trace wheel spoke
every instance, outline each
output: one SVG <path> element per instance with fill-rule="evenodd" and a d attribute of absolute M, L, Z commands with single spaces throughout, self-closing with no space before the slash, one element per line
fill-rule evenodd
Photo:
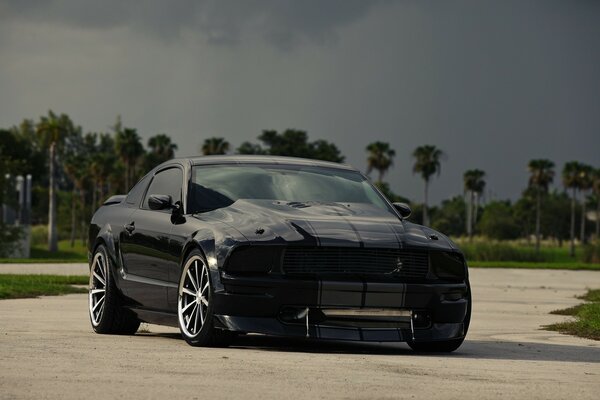
<path fill-rule="evenodd" d="M 187 274 L 193 287 L 197 292 L 198 288 L 198 287 L 190 271 L 190 269 L 188 269 L 187 272 Z"/>
<path fill-rule="evenodd" d="M 201 303 L 203 303 L 207 308 L 208 306 L 208 301 L 205 297 L 201 297 Z"/>
<path fill-rule="evenodd" d="M 192 301 L 182 308 L 181 312 L 184 313 L 185 313 L 185 311 L 189 309 L 189 308 L 195 304 L 196 303 Z"/>
<path fill-rule="evenodd" d="M 202 314 L 202 310 L 201 303 L 197 308 L 196 314 L 194 320 L 194 334 L 197 334 L 198 332 L 198 314 Z"/>
<path fill-rule="evenodd" d="M 92 289 L 91 292 L 92 295 L 95 295 L 99 293 L 104 293 L 105 291 L 105 289 Z"/>
<path fill-rule="evenodd" d="M 102 283 L 102 285 L 106 286 L 106 281 L 95 271 L 94 270 L 93 274 L 96 279 Z"/>
<path fill-rule="evenodd" d="M 195 293 L 189 289 L 184 287 L 183 289 L 182 287 L 182 292 L 186 294 L 191 296 L 196 297 L 196 293 Z"/>
<path fill-rule="evenodd" d="M 201 295 L 204 295 L 204 293 L 207 289 L 209 287 L 208 282 L 204 285 L 204 286 L 201 291 Z"/>
<path fill-rule="evenodd" d="M 192 311 L 189 315 L 188 320 L 186 326 L 186 327 L 189 331 L 190 323 L 191 322 L 193 315 L 194 317 L 194 312 L 197 311 L 198 308 L 197 303 L 196 304 Z"/>
<path fill-rule="evenodd" d="M 205 320 L 205 318 L 204 314 L 202 310 L 202 307 L 200 307 L 200 313 L 201 325 L 203 325 Z M 201 301 L 200 306 L 202 306 L 202 302 Z M 207 311 L 207 308 L 206 309 Z"/>
<path fill-rule="evenodd" d="M 202 285 L 202 279 L 201 275 L 199 278 L 198 273 L 198 261 L 196 260 L 194 264 L 194 266 L 196 282 L 198 285 L 196 289 L 198 290 Z"/>
<path fill-rule="evenodd" d="M 105 265 L 103 257 L 99 257 L 98 260 L 98 265 L 103 278 L 106 279 L 105 269 Z"/>
<path fill-rule="evenodd" d="M 105 298 L 105 296 L 102 296 L 101 298 L 97 300 L 96 304 L 93 306 L 92 311 L 93 312 L 102 304 Z"/>

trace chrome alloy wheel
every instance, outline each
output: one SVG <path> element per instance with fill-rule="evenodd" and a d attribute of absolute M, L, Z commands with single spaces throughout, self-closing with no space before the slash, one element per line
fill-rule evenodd
<path fill-rule="evenodd" d="M 107 273 L 108 275 L 107 263 L 102 252 L 97 252 L 93 259 L 92 266 L 90 270 L 89 291 L 89 311 L 92 324 L 95 327 L 99 325 L 104 311 L 105 305 L 107 285 Z"/>
<path fill-rule="evenodd" d="M 198 256 L 194 256 L 188 260 L 183 271 L 179 286 L 178 307 L 178 315 L 180 327 L 187 337 L 194 337 L 198 335 L 206 321 L 209 306 L 210 294 L 209 272 L 207 267 L 202 258 Z"/>

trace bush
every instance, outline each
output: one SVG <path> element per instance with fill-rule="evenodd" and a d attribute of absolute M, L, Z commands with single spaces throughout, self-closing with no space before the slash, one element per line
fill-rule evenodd
<path fill-rule="evenodd" d="M 31 227 L 31 246 L 42 245 L 47 244 L 48 238 L 48 229 L 47 225 L 36 225 Z"/>
<path fill-rule="evenodd" d="M 589 263 L 600 263 L 600 240 L 597 240 L 592 243 L 585 245 L 583 251 L 583 261 Z"/>
<path fill-rule="evenodd" d="M 13 254 L 16 246 L 20 246 L 20 242 L 23 233 L 21 227 L 19 226 L 0 224 L 0 258 L 4 258 L 9 257 Z"/>
<path fill-rule="evenodd" d="M 497 242 L 481 242 L 477 243 L 465 243 L 460 246 L 468 261 L 511 261 L 534 262 L 548 262 L 555 261 L 556 258 L 552 252 L 541 252 L 537 253 L 534 248 L 518 247 L 510 244 Z"/>
<path fill-rule="evenodd" d="M 500 201 L 495 202 L 490 202 L 485 208 L 478 226 L 481 233 L 489 238 L 501 240 L 514 239 L 518 238 L 520 233 L 520 228 L 512 212 L 511 203 Z"/>

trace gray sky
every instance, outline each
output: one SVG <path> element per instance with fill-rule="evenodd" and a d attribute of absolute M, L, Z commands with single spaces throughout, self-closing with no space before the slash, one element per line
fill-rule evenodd
<path fill-rule="evenodd" d="M 235 148 L 246 139 L 255 142 L 262 129 L 307 129 L 311 140 L 324 139 L 337 143 L 351 165 L 365 171 L 365 145 L 374 140 L 389 141 L 396 152 L 395 166 L 386 178 L 396 193 L 421 201 L 423 184 L 412 172 L 411 151 L 420 144 L 435 144 L 447 153 L 441 176 L 432 182 L 431 195 L 433 202 L 462 192 L 462 172 L 473 167 L 487 171 L 488 187 L 496 198 L 516 198 L 527 183 L 527 161 L 532 158 L 548 158 L 556 162 L 559 172 L 565 161 L 576 160 L 600 166 L 600 1 L 293 1 L 98 1 L 86 3 L 81 0 L 0 2 L 0 127 L 10 127 L 26 117 L 36 118 L 50 109 L 68 114 L 87 131 L 106 131 L 120 113 L 126 126 L 136 127 L 144 140 L 160 131 L 170 134 L 179 146 L 178 156 L 196 154 L 198 145 L 208 136 L 225 136 Z"/>

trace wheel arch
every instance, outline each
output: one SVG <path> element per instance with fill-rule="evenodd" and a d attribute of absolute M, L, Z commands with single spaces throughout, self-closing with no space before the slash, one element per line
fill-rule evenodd
<path fill-rule="evenodd" d="M 211 279 L 213 283 L 213 287 L 215 291 L 220 291 L 224 289 L 221 282 L 219 274 L 219 265 L 217 265 L 217 249 L 214 230 L 208 229 L 203 229 L 194 233 L 183 246 L 179 262 L 180 274 L 183 269 L 185 262 L 193 250 L 198 250 L 202 255 L 209 268 Z"/>
<path fill-rule="evenodd" d="M 118 255 L 118 245 L 115 240 L 110 225 L 106 223 L 100 230 L 96 236 L 91 247 L 92 251 L 92 259 L 99 246 L 102 245 L 106 248 L 110 266 L 109 271 L 114 282 L 118 283 L 119 279 L 118 269 L 120 268 L 121 264 Z M 90 269 L 91 267 L 91 260 L 90 262 Z"/>

